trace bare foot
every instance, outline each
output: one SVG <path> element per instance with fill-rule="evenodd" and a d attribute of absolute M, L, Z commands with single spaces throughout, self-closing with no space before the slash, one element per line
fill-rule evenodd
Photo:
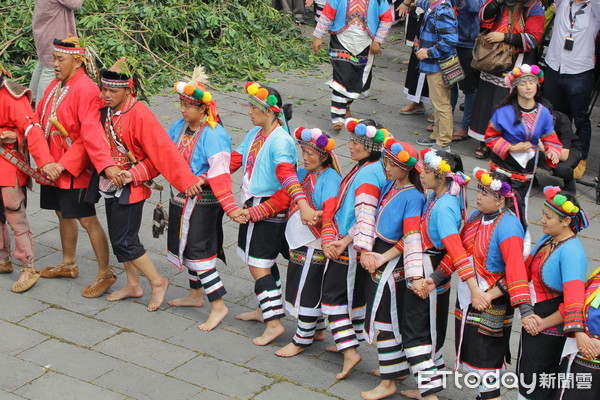
<path fill-rule="evenodd" d="M 317 331 L 314 336 L 314 341 L 323 341 L 325 338 L 325 332 L 323 331 Z"/>
<path fill-rule="evenodd" d="M 254 344 L 259 346 L 263 346 L 268 344 L 281 335 L 285 332 L 285 328 L 278 319 L 273 321 L 269 321 L 274 323 L 268 323 L 262 335 L 257 337 L 252 340 Z"/>
<path fill-rule="evenodd" d="M 372 390 L 365 392 L 361 392 L 361 398 L 369 400 L 377 400 L 385 398 L 394 395 L 396 392 L 396 385 L 394 380 L 382 380 L 380 384 Z"/>
<path fill-rule="evenodd" d="M 202 291 L 197 289 L 191 289 L 189 294 L 187 297 L 174 299 L 168 301 L 168 305 L 172 306 L 189 307 L 202 307 L 204 304 L 204 300 L 202 295 Z"/>
<path fill-rule="evenodd" d="M 198 329 L 205 331 L 210 331 L 217 327 L 218 325 L 224 318 L 228 313 L 228 308 L 224 305 L 222 298 L 216 301 L 222 303 L 216 306 L 214 301 L 211 305 L 211 311 L 209 316 L 207 320 L 202 324 L 198 326 Z"/>
<path fill-rule="evenodd" d="M 302 352 L 307 348 L 302 346 L 298 346 L 292 343 L 289 343 L 289 344 L 283 347 L 277 351 L 276 350 L 275 355 L 286 358 L 292 357 Z"/>
<path fill-rule="evenodd" d="M 362 358 L 355 348 L 351 348 L 343 351 L 344 359 L 343 368 L 341 372 L 336 375 L 336 379 L 341 380 L 346 378 L 351 372 L 354 367 L 360 362 Z"/>
<path fill-rule="evenodd" d="M 329 346 L 325 348 L 326 351 L 334 353 L 340 353 L 336 346 L 337 345 L 331 345 L 333 346 Z"/>
<path fill-rule="evenodd" d="M 236 319 L 245 321 L 249 321 L 256 320 L 254 321 L 264 322 L 261 309 L 258 309 L 253 311 L 240 314 L 235 317 Z"/>
<path fill-rule="evenodd" d="M 115 301 L 122 300 L 128 298 L 139 298 L 143 296 L 143 289 L 139 286 L 133 286 L 127 285 L 119 290 L 114 292 L 107 296 L 106 301 Z"/>
<path fill-rule="evenodd" d="M 378 368 L 376 369 L 371 370 L 371 374 L 377 377 L 379 377 L 381 376 L 380 369 Z M 400 381 L 402 381 L 408 378 L 408 375 L 404 375 L 406 376 L 403 376 L 395 378 L 395 380 Z"/>
<path fill-rule="evenodd" d="M 158 285 L 152 287 L 152 292 L 150 301 L 147 308 L 148 311 L 154 311 L 158 309 L 162 304 L 168 288 L 170 283 L 168 279 L 164 277 L 160 277 L 162 282 Z"/>

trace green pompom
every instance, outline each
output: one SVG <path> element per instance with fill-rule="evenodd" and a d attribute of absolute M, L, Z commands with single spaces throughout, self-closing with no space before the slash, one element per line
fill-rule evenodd
<path fill-rule="evenodd" d="M 384 140 L 385 136 L 384 132 L 380 129 L 379 128 L 376 132 L 375 136 L 373 138 L 374 142 L 379 143 L 380 143 Z"/>
<path fill-rule="evenodd" d="M 277 100 L 276 96 L 272 95 L 269 95 L 266 100 L 267 105 L 271 106 L 275 106 L 277 104 Z"/>
<path fill-rule="evenodd" d="M 407 162 L 406 161 L 406 165 L 409 169 L 410 168 L 414 167 L 417 163 L 417 159 L 416 158 L 411 156 Z"/>
<path fill-rule="evenodd" d="M 562 206 L 567 200 L 567 198 L 563 195 L 558 194 L 554 197 L 553 202 L 558 206 Z"/>
<path fill-rule="evenodd" d="M 195 99 L 201 101 L 204 94 L 202 90 L 198 88 L 196 88 L 191 96 Z"/>

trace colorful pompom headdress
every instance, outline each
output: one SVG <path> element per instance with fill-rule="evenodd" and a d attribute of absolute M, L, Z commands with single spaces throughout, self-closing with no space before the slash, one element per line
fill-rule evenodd
<path fill-rule="evenodd" d="M 483 168 L 475 167 L 473 170 L 473 174 L 478 182 L 478 189 L 483 192 L 492 194 L 497 198 L 503 197 L 508 198 L 512 198 L 514 209 L 518 218 L 520 219 L 520 214 L 516 196 L 515 195 L 510 184 L 494 178 L 491 176 L 490 172 Z"/>
<path fill-rule="evenodd" d="M 352 118 L 348 118 L 345 122 L 346 129 L 350 132 L 351 140 L 363 144 L 368 151 L 381 151 L 382 149 L 384 139 L 390 135 L 388 131 L 383 128 L 379 129 L 371 125 L 367 125 L 360 120 Z"/>
<path fill-rule="evenodd" d="M 302 127 L 298 127 L 294 132 L 294 136 L 297 140 L 301 147 L 310 149 L 321 155 L 329 155 L 331 158 L 331 165 L 337 172 L 341 174 L 341 172 L 337 158 L 333 152 L 336 144 L 334 139 L 325 134 L 318 128 L 314 128 L 310 129 Z"/>
<path fill-rule="evenodd" d="M 471 178 L 461 171 L 453 171 L 448 161 L 444 159 L 434 150 L 430 148 L 421 150 L 421 155 L 423 167 L 432 171 L 438 179 L 451 179 L 449 190 L 449 194 L 460 197 L 461 203 L 462 219 L 466 220 L 466 213 L 467 203 L 465 188 Z"/>
<path fill-rule="evenodd" d="M 282 109 L 277 105 L 278 101 L 277 96 L 270 94 L 267 88 L 261 87 L 258 83 L 252 82 L 247 82 L 245 85 L 245 89 L 248 96 L 248 102 L 253 105 L 260 109 L 266 113 L 270 110 L 276 113 L 282 112 Z"/>
<path fill-rule="evenodd" d="M 533 80 L 540 85 L 544 80 L 544 72 L 536 65 L 532 65 L 524 64 L 519 67 L 516 67 L 505 76 L 504 80 L 506 85 L 512 89 L 516 87 L 521 81 L 526 80 Z"/>
<path fill-rule="evenodd" d="M 576 233 L 589 226 L 589 222 L 584 211 L 572 202 L 568 200 L 566 196 L 560 194 L 561 188 L 557 186 L 546 186 L 543 191 L 546 198 L 544 205 L 554 211 L 561 219 L 567 217 L 572 218 L 575 222 L 573 229 L 575 233 Z"/>
<path fill-rule="evenodd" d="M 205 85 L 208 84 L 208 77 L 203 66 L 197 66 L 194 70 L 191 80 L 188 82 L 179 81 L 174 84 L 174 89 L 179 95 L 181 101 L 194 105 L 206 105 L 207 115 L 207 123 L 214 129 L 219 120 L 218 111 L 215 100 L 214 101 L 210 92 L 206 90 Z"/>
<path fill-rule="evenodd" d="M 409 170 L 416 166 L 418 159 L 418 154 L 411 144 L 398 141 L 392 137 L 389 136 L 384 139 L 384 157 L 395 165 L 405 170 Z"/>

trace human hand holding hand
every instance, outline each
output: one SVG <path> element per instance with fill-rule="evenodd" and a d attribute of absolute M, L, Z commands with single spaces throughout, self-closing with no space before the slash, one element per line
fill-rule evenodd
<path fill-rule="evenodd" d="M 550 152 L 546 152 L 546 158 L 550 160 L 550 162 L 554 165 L 558 163 L 559 162 L 559 158 L 556 153 Z"/>
<path fill-rule="evenodd" d="M 121 168 L 115 165 L 113 165 L 108 167 L 103 170 L 103 173 L 106 178 L 111 180 L 113 184 L 114 184 L 118 187 L 122 187 L 124 185 L 123 178 L 118 174 L 122 171 Z"/>
<path fill-rule="evenodd" d="M 426 290 L 427 295 L 433 291 L 434 290 L 436 290 L 436 285 L 433 279 L 434 278 L 428 277 L 424 280 L 425 287 L 423 288 L 424 292 Z"/>
<path fill-rule="evenodd" d="M 578 349 L 580 353 L 586 357 L 591 359 L 595 359 L 597 355 L 597 350 L 595 345 L 592 340 L 592 338 L 588 336 L 585 332 L 576 332 L 575 335 L 576 340 Z"/>
<path fill-rule="evenodd" d="M 62 172 L 64 171 L 64 167 L 60 164 L 55 162 L 51 162 L 46 164 L 40 168 L 40 172 L 47 178 L 53 181 L 57 180 Z"/>
<path fill-rule="evenodd" d="M 131 172 L 127 170 L 123 170 L 118 174 L 122 179 L 124 185 L 131 183 L 132 181 L 133 183 L 133 176 Z"/>
<path fill-rule="evenodd" d="M 412 291 L 421 298 L 423 299 L 427 298 L 430 292 L 430 290 L 428 284 L 424 278 L 416 278 L 418 279 L 414 279 L 411 281 L 412 287 Z"/>
<path fill-rule="evenodd" d="M 319 214 L 315 210 L 308 206 L 300 209 L 302 222 L 304 225 L 313 226 L 317 224 L 319 219 Z"/>
<path fill-rule="evenodd" d="M 403 2 L 396 8 L 396 10 L 398 13 L 399 18 L 405 17 L 408 15 L 410 7 L 408 6 Z"/>
<path fill-rule="evenodd" d="M 202 177 L 198 177 L 198 181 L 193 185 L 186 189 L 184 193 L 187 197 L 192 197 L 198 195 L 202 190 L 202 186 L 205 182 L 203 178 Z"/>
<path fill-rule="evenodd" d="M 491 303 L 489 297 L 484 291 L 477 287 L 477 288 L 471 291 L 471 303 L 476 310 L 482 311 L 489 307 Z"/>

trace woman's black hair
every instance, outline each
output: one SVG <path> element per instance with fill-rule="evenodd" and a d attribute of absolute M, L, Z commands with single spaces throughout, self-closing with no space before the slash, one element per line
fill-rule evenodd
<path fill-rule="evenodd" d="M 497 108 L 500 108 L 504 106 L 509 104 L 513 107 L 515 114 L 515 118 L 514 125 L 520 124 L 522 119 L 522 114 L 521 109 L 518 102 L 518 85 L 510 93 L 510 94 L 506 97 L 498 104 Z M 538 89 L 534 97 L 535 103 L 536 101 L 536 106 L 541 102 L 543 97 L 541 89 L 539 85 L 537 85 Z"/>
<path fill-rule="evenodd" d="M 361 163 L 364 162 L 370 162 L 377 161 L 381 160 L 382 152 L 383 151 L 379 151 L 371 150 L 370 155 L 366 158 L 360 161 Z M 384 127 L 373 119 L 365 119 L 360 121 L 360 123 L 364 124 L 367 126 L 373 126 L 378 129 L 382 129 Z"/>
<path fill-rule="evenodd" d="M 424 189 L 421 181 L 419 173 L 416 168 L 412 168 L 409 172 L 409 181 L 422 193 L 424 193 Z"/>
<path fill-rule="evenodd" d="M 463 163 L 461 157 L 456 153 L 449 152 L 441 150 L 437 150 L 435 154 L 439 156 L 448 163 L 450 167 L 452 172 L 463 171 Z M 452 177 L 446 178 L 446 182 L 448 186 L 452 183 Z"/>
<path fill-rule="evenodd" d="M 266 86 L 262 86 L 267 90 L 269 95 L 272 95 L 276 97 L 277 101 L 276 105 L 281 108 L 286 120 L 289 121 L 292 119 L 292 105 L 290 104 L 283 104 L 283 102 L 280 93 L 275 89 L 271 87 Z"/>
<path fill-rule="evenodd" d="M 505 198 L 505 206 L 510 210 L 516 215 L 520 217 L 519 219 L 521 224 L 526 231 L 528 224 L 525 213 L 524 204 L 520 195 L 517 190 L 513 190 L 513 194 L 514 194 L 516 198 L 516 202 L 513 202 L 512 199 Z M 512 184 L 509 177 L 505 175 L 495 171 L 494 172 L 490 172 L 490 176 L 492 179 L 496 179 L 504 183 Z M 515 203 L 517 204 L 518 210 L 515 209 Z"/>

